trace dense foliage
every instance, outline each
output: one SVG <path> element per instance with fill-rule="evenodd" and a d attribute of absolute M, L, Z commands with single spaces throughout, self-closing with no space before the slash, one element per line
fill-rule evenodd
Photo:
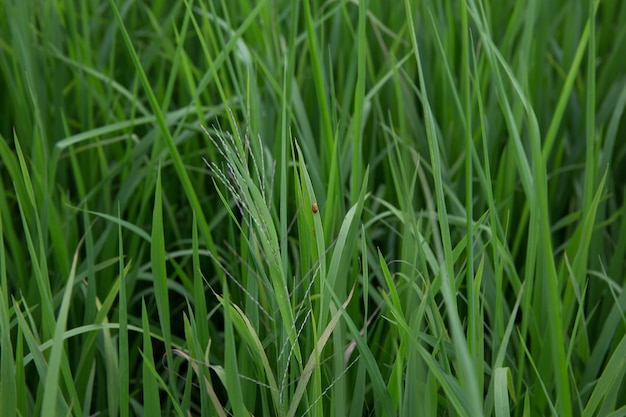
<path fill-rule="evenodd" d="M 362 416 L 626 416 L 626 205 L 625 201 L 626 3 L 619 0 L 432 1 L 278 0 L 193 1 L 3 0 L 0 23 L 0 416 Z"/>

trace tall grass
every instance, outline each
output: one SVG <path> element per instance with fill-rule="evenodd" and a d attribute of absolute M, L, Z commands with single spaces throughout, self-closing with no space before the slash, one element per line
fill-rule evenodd
<path fill-rule="evenodd" d="M 626 416 L 626 210 L 624 185 L 626 80 L 626 6 L 618 0 L 493 2 L 481 1 L 237 1 L 127 2 L 6 0 L 0 12 L 0 303 L 0 416 L 89 416 L 364 416 Z"/>

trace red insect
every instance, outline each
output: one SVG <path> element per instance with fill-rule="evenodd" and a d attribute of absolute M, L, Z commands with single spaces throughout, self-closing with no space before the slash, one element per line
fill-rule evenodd
<path fill-rule="evenodd" d="M 319 210 L 318 205 L 317 203 L 313 203 L 312 205 L 312 209 L 313 213 L 317 213 Z"/>

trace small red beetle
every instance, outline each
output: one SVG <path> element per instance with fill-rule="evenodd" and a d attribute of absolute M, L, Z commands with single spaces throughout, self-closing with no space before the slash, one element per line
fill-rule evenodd
<path fill-rule="evenodd" d="M 319 210 L 318 205 L 317 203 L 313 203 L 312 205 L 312 209 L 313 213 L 317 213 Z"/>

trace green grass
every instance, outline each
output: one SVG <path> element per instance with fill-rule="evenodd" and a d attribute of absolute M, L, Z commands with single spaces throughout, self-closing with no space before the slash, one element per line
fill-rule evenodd
<path fill-rule="evenodd" d="M 85 1 L 5 1 L 0 11 L 0 413 L 4 416 L 450 416 L 626 416 L 626 169 L 626 72 L 626 4 L 618 0 L 494 2 L 261 0 L 153 2 Z"/>

